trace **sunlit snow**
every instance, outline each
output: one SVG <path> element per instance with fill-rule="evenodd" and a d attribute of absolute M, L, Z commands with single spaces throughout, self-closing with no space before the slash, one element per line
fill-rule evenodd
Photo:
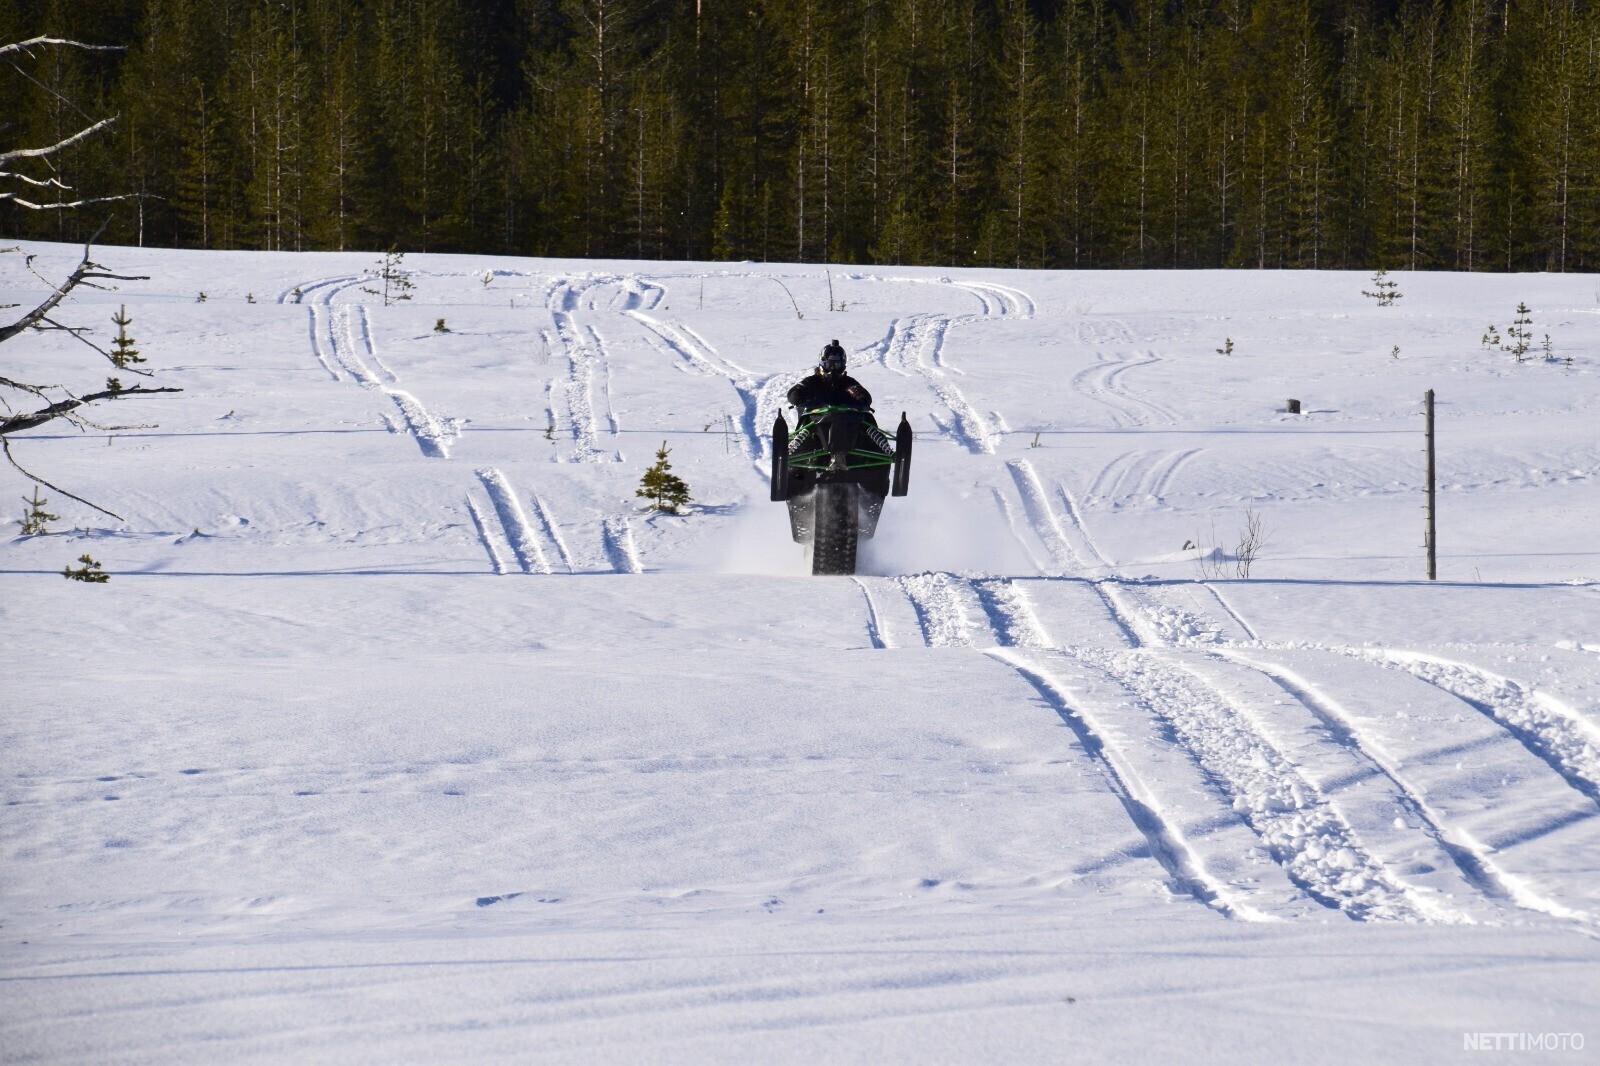
<path fill-rule="evenodd" d="M 1448 1061 L 1474 1032 L 1600 1032 L 1600 361 L 1600 281 L 1593 276 L 1396 274 L 1404 303 L 1379 308 L 1360 272 L 1070 272 L 577 261 L 409 255 L 415 298 L 388 306 L 368 290 L 377 255 L 177 252 L 105 247 L 95 259 L 151 281 L 72 296 L 59 317 L 105 335 L 118 305 L 160 381 L 184 393 L 97 409 L 109 433 L 56 424 L 12 442 L 24 466 L 125 516 L 116 522 L 49 491 L 56 532 L 0 541 L 6 674 L 0 781 L 0 1061 Z M 889 501 L 856 577 L 814 578 L 768 490 L 770 429 L 788 388 L 836 336 L 888 425 L 906 412 L 918 436 L 909 497 Z M 7 376 L 72 382 L 94 355 L 59 332 L 6 343 Z M 1438 393 L 1439 582 L 1425 581 L 1422 397 Z M 694 498 L 685 515 L 650 514 L 634 491 L 663 443 Z M 1522 301 L 1552 345 L 1521 364 L 1479 342 Z M 0 303 L 31 305 L 48 292 L 16 262 L 0 263 Z M 112 575 L 105 586 L 63 581 L 60 570 L 88 552 Z M 82 249 L 34 244 L 45 276 L 65 274 Z M 1264 536 L 1245 577 L 1237 545 L 1252 513 Z M 13 501 L 33 486 L 4 467 Z"/>

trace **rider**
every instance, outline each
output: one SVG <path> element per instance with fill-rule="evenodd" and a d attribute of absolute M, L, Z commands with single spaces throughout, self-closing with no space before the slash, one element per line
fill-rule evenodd
<path fill-rule="evenodd" d="M 893 441 L 878 428 L 872 414 L 872 399 L 869 391 L 845 372 L 846 353 L 836 338 L 822 349 L 819 364 L 813 372 L 790 389 L 787 395 L 788 401 L 799 411 L 803 422 L 805 414 L 823 407 L 847 407 L 860 409 L 867 414 L 863 428 L 869 437 L 887 454 L 893 451 Z M 791 452 L 802 450 L 810 435 L 810 426 L 803 426 L 791 441 Z"/>
<path fill-rule="evenodd" d="M 819 363 L 813 373 L 792 387 L 788 393 L 788 401 L 802 413 L 828 406 L 852 407 L 871 411 L 871 394 L 853 378 L 845 373 L 846 353 L 836 338 L 822 350 Z"/>

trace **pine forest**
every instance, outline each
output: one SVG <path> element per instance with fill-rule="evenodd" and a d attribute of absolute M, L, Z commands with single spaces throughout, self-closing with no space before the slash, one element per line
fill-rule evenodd
<path fill-rule="evenodd" d="M 47 47 L 0 63 L 0 148 L 52 144 L 111 114 L 115 124 L 52 157 L 61 198 L 136 193 L 130 201 L 64 212 L 0 207 L 0 231 L 9 237 L 84 240 L 111 217 L 101 242 L 204 248 L 449 251 L 565 256 L 1040 267 L 1600 270 L 1600 4 L 1591 0 L 269 0 L 13 0 L 0 6 L 0 43 L 47 35 L 128 47 L 118 53 Z"/>

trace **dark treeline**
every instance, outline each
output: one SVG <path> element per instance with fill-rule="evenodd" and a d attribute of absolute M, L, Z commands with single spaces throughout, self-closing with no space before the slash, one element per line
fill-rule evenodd
<path fill-rule="evenodd" d="M 77 239 L 115 212 L 104 241 L 213 248 L 445 250 L 559 255 L 1082 267 L 1293 267 L 1600 270 L 1600 2 L 1586 0 L 547 0 L 14 0 L 0 7 L 0 42 L 46 33 L 131 46 L 121 55 L 48 49 L 0 69 L 0 145 L 47 145 L 106 114 L 121 114 L 115 127 L 60 157 L 61 176 L 82 195 L 141 194 L 115 209 L 38 213 L 5 207 L 0 227 L 16 236 Z"/>

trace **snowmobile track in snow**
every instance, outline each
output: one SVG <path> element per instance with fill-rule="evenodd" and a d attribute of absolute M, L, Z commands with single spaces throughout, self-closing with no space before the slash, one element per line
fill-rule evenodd
<path fill-rule="evenodd" d="M 1101 498 L 1115 500 L 1143 497 L 1158 499 L 1165 495 L 1179 471 L 1205 449 L 1190 448 L 1186 449 L 1159 449 L 1124 452 L 1105 466 L 1096 476 L 1084 494 L 1085 499 Z"/>
<path fill-rule="evenodd" d="M 763 384 L 749 372 L 720 357 L 706 340 L 681 321 L 659 319 L 638 309 L 623 312 L 642 325 L 665 346 L 669 353 L 681 359 L 694 372 L 721 378 L 727 381 L 737 393 L 740 402 L 739 435 L 740 446 L 749 460 L 757 461 L 762 458 L 768 446 L 765 434 L 758 424 Z"/>
<path fill-rule="evenodd" d="M 1452 695 L 1500 725 L 1572 787 L 1600 806 L 1600 729 L 1554 698 L 1494 672 L 1438 656 L 1387 649 L 1366 653 L 1366 657 L 1404 669 L 1429 684 Z"/>
<path fill-rule="evenodd" d="M 513 490 L 502 473 L 498 469 L 484 468 L 475 472 L 488 494 L 508 545 L 523 573 L 538 573 L 547 574 L 551 572 L 549 561 L 539 543 L 538 538 Z M 490 547 L 491 559 L 495 558 L 495 551 Z"/>
<path fill-rule="evenodd" d="M 1162 814 L 1163 806 L 1143 781 L 1126 752 L 1108 739 L 1112 732 L 1092 722 L 1062 683 L 1040 665 L 1022 657 L 1018 649 L 1048 650 L 1051 643 L 1015 582 L 1002 578 L 965 579 L 945 572 L 898 577 L 891 582 L 912 605 L 923 642 L 930 647 L 982 647 L 988 655 L 1011 668 L 1039 694 L 1073 732 L 1078 742 L 1147 842 L 1151 856 L 1164 868 L 1175 891 L 1188 895 L 1232 918 L 1267 921 L 1298 893 L 1285 882 L 1267 885 L 1259 891 L 1229 884 L 1210 873 L 1208 868 L 1231 865 L 1223 856 L 1244 851 L 1239 831 L 1215 828 L 1238 820 L 1224 809 L 1203 825 L 1194 818 L 1186 829 Z M 867 595 L 870 633 L 876 646 L 890 646 L 882 633 L 881 612 L 866 585 L 858 581 Z M 1197 852 L 1192 840 L 1218 837 L 1205 843 L 1210 863 Z M 980 628 L 988 628 L 992 640 L 974 636 Z M 1171 775 L 1152 775 L 1152 779 L 1165 779 Z"/>
<path fill-rule="evenodd" d="M 1573 910 L 1541 894 L 1529 881 L 1505 868 L 1505 859 L 1467 834 L 1457 831 L 1429 801 L 1425 790 L 1412 785 L 1403 759 L 1385 753 L 1384 745 L 1365 738 L 1352 715 L 1340 704 L 1290 668 L 1265 660 L 1262 654 L 1222 650 L 1210 654 L 1237 663 L 1269 679 L 1294 701 L 1294 705 L 1309 710 L 1334 746 L 1343 748 L 1361 764 L 1354 768 L 1337 770 L 1342 779 L 1355 785 L 1372 784 L 1388 794 L 1382 798 L 1382 807 L 1404 811 L 1406 821 L 1413 821 L 1448 856 L 1448 860 L 1476 892 L 1488 898 L 1559 917 L 1575 917 Z M 1368 777 L 1366 767 L 1377 767 L 1382 778 Z"/>
<path fill-rule="evenodd" d="M 397 376 L 381 361 L 372 335 L 370 315 L 364 304 L 332 306 L 335 295 L 368 279 L 348 276 L 307 283 L 297 288 L 300 296 L 291 301 L 308 304 L 312 350 L 320 365 L 336 380 L 342 380 L 341 373 L 364 388 L 387 396 L 399 412 L 401 423 L 426 457 L 448 459 L 451 434 L 413 394 L 400 388 Z M 290 294 L 280 294 L 279 303 L 291 302 Z"/>
<path fill-rule="evenodd" d="M 944 354 L 947 335 L 952 328 L 990 318 L 1006 316 L 1028 318 L 1036 312 L 1034 301 L 1024 291 L 1004 285 L 956 282 L 946 278 L 933 280 L 901 277 L 853 275 L 853 280 L 948 286 L 973 296 L 981 304 L 981 313 L 974 315 L 950 315 L 930 312 L 895 318 L 886 337 L 855 352 L 902 376 L 920 376 L 950 414 L 948 423 L 933 416 L 940 431 L 974 454 L 994 454 L 1000 441 L 1000 430 L 976 410 L 950 376 L 964 372 L 947 365 Z"/>
<path fill-rule="evenodd" d="M 942 351 L 946 335 L 956 320 L 937 314 L 923 314 L 896 320 L 888 336 L 868 351 L 881 350 L 881 360 L 886 367 L 905 376 L 920 376 L 950 414 L 949 423 L 933 417 L 940 431 L 974 454 L 993 454 L 998 442 L 996 433 L 949 379 L 949 371 L 943 366 Z"/>
<path fill-rule="evenodd" d="M 1358 918 L 1455 920 L 1457 915 L 1391 877 L 1326 797 L 1299 773 L 1294 763 L 1262 736 L 1247 716 L 1198 677 L 1160 660 L 1159 649 L 1168 644 L 1159 613 L 1144 605 L 1136 589 L 1106 581 L 1094 581 L 1093 585 L 1113 620 L 1134 646 L 1125 652 L 1061 649 L 1068 655 L 1124 691 L 1215 786 L 1262 841 L 1292 880 L 1313 899 Z M 1083 568 L 1094 558 L 1106 567 L 1065 487 L 1060 487 L 1067 523 L 1059 521 L 1030 462 L 1015 459 L 1006 464 L 1036 536 L 1059 565 Z M 948 574 L 899 579 L 902 591 L 913 601 L 928 646 L 965 646 L 971 643 L 967 598 L 987 607 L 978 588 Z M 1036 625 L 1018 630 L 1005 610 L 985 609 L 1000 647 L 1047 642 Z M 992 585 L 987 604 L 997 604 Z"/>
<path fill-rule="evenodd" d="M 593 277 L 575 280 L 559 279 L 550 289 L 547 304 L 553 323 L 555 341 L 568 365 L 568 374 L 559 388 L 565 403 L 573 449 L 568 460 L 575 462 L 621 462 L 620 454 L 600 449 L 599 441 L 602 431 L 596 410 L 595 391 L 602 388 L 606 397 L 607 429 L 614 443 L 619 430 L 615 415 L 610 410 L 610 366 L 603 337 L 593 326 L 577 317 L 586 298 L 594 311 L 593 289 L 616 279 Z"/>
<path fill-rule="evenodd" d="M 498 575 L 508 574 L 512 568 L 505 560 L 510 548 L 505 543 L 502 529 L 491 532 L 490 524 L 470 494 L 467 497 L 467 506 L 479 540 L 489 557 L 492 569 Z M 502 545 L 506 546 L 506 551 L 501 550 Z"/>
<path fill-rule="evenodd" d="M 1071 387 L 1086 399 L 1108 410 L 1114 426 L 1121 428 L 1175 423 L 1176 418 L 1173 410 L 1132 393 L 1121 380 L 1131 370 L 1160 363 L 1160 357 L 1148 349 L 1130 357 L 1125 351 L 1137 343 L 1132 331 L 1122 322 L 1113 319 L 1081 321 L 1078 332 L 1080 345 L 1093 348 L 1096 361 L 1079 371 L 1071 380 Z"/>
<path fill-rule="evenodd" d="M 627 518 L 622 516 L 609 516 L 602 523 L 603 547 L 614 573 L 641 574 L 643 570 L 633 538 L 631 525 Z"/>
<path fill-rule="evenodd" d="M 1055 680 L 1014 654 L 996 649 L 988 654 L 1008 666 L 1027 682 L 1072 731 L 1080 747 L 1099 772 L 1108 789 L 1119 799 L 1132 823 L 1146 840 L 1150 856 L 1166 871 L 1174 889 L 1232 918 L 1256 921 L 1271 920 L 1270 916 L 1233 899 L 1227 887 L 1209 876 L 1181 835 L 1167 822 L 1138 779 L 1081 714 L 1075 710 L 1073 702 Z"/>
<path fill-rule="evenodd" d="M 1581 887 L 1572 884 L 1559 855 L 1530 842 L 1561 832 L 1566 847 L 1589 848 L 1597 841 L 1595 799 L 1590 783 L 1597 731 L 1571 709 L 1519 682 L 1443 657 L 1383 649 L 1296 645 L 1280 649 L 1261 643 L 1249 623 L 1211 583 L 1203 583 L 1227 621 L 1246 639 L 1243 645 L 1226 639 L 1204 620 L 1142 601 L 1157 590 L 1120 585 L 1116 597 L 1148 641 L 1170 648 L 1175 663 L 1219 694 L 1239 686 L 1256 689 L 1254 698 L 1227 697 L 1325 794 L 1385 868 L 1405 868 L 1401 880 L 1434 893 L 1417 899 L 1437 908 L 1442 898 L 1451 902 L 1444 920 L 1504 920 L 1510 908 L 1593 925 L 1597 918 Z M 1308 680 L 1282 658 L 1320 655 L 1351 657 L 1407 674 L 1437 693 L 1441 701 L 1421 721 L 1445 722 L 1452 702 L 1485 725 L 1447 730 L 1396 726 L 1392 703 L 1403 698 L 1390 683 L 1346 677 L 1340 696 Z M 1526 803 L 1486 826 L 1473 777 L 1488 765 Z M 1453 738 L 1472 756 L 1464 764 L 1450 752 Z M 1228 681 L 1230 668 L 1247 670 Z"/>

